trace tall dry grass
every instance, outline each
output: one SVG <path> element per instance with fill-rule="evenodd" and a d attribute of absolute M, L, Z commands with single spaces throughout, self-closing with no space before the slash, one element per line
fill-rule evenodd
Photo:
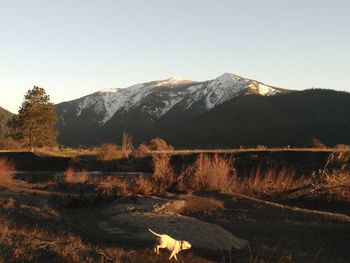
<path fill-rule="evenodd" d="M 223 157 L 217 154 L 213 155 L 200 154 L 193 165 L 186 167 L 182 172 L 177 181 L 179 190 L 183 191 L 192 190 L 203 190 L 201 191 L 213 190 L 223 192 L 234 192 L 259 197 L 263 197 L 269 195 L 274 195 L 294 190 L 300 189 L 310 184 L 311 180 L 297 175 L 295 171 L 292 169 L 272 167 L 263 170 L 259 167 L 254 168 L 247 174 L 245 176 L 239 177 L 234 167 L 232 159 Z"/>
<path fill-rule="evenodd" d="M 350 201 L 350 152 L 332 152 L 329 156 L 323 169 L 315 172 L 312 177 L 312 183 L 313 187 L 312 194 L 315 195 L 320 195 L 328 199 Z"/>
<path fill-rule="evenodd" d="M 7 187 L 14 183 L 15 171 L 15 167 L 13 163 L 5 159 L 0 159 L 0 186 L 3 187 Z"/>
<path fill-rule="evenodd" d="M 282 167 L 281 168 L 275 167 L 271 167 L 267 169 L 261 169 L 261 167 L 256 167 L 249 173 L 242 178 L 236 178 L 233 191 L 235 191 L 246 194 L 260 197 L 268 195 L 272 195 L 289 192 L 294 189 L 300 189 L 310 184 L 311 180 L 310 178 L 301 177 L 296 174 L 295 170 Z"/>
<path fill-rule="evenodd" d="M 97 149 L 97 159 L 100 160 L 105 161 L 109 161 L 124 158 L 124 156 L 123 152 L 119 146 L 115 144 L 106 143 L 101 146 L 101 147 Z"/>
<path fill-rule="evenodd" d="M 123 132 L 122 139 L 122 146 L 121 148 L 123 157 L 125 158 L 129 158 L 134 148 L 133 145 L 133 137 L 127 133 L 125 132 Z"/>
<path fill-rule="evenodd" d="M 164 193 L 164 192 L 174 181 L 174 172 L 172 167 L 170 163 L 170 160 L 171 156 L 167 154 L 154 154 L 152 157 L 153 170 L 153 174 L 152 179 L 153 183 L 157 189 L 159 193 Z"/>
<path fill-rule="evenodd" d="M 153 194 L 155 192 L 155 188 L 151 177 L 145 176 L 144 174 L 140 174 L 140 175 L 136 177 L 133 183 L 132 187 L 132 191 L 134 195 L 136 194 L 149 195 Z"/>
<path fill-rule="evenodd" d="M 149 148 L 154 151 L 170 151 L 174 150 L 174 148 L 173 146 L 168 144 L 164 139 L 157 137 L 150 141 Z"/>
<path fill-rule="evenodd" d="M 216 154 L 212 156 L 203 154 L 200 154 L 193 165 L 185 168 L 180 176 L 178 181 L 180 190 L 192 189 L 193 190 L 212 190 L 227 191 L 232 188 L 233 184 L 233 180 L 235 175 L 235 171 L 231 160 L 227 158 L 222 157 Z"/>
<path fill-rule="evenodd" d="M 72 167 L 68 167 L 65 173 L 65 177 L 64 178 L 65 182 L 75 184 L 84 184 L 89 182 L 90 180 L 88 173 L 86 170 L 76 171 Z"/>
<path fill-rule="evenodd" d="M 132 194 L 128 180 L 123 178 L 120 178 L 116 176 L 110 176 L 100 182 L 98 186 L 98 187 L 102 193 L 106 196 L 128 196 Z"/>
<path fill-rule="evenodd" d="M 148 146 L 144 144 L 140 144 L 137 149 L 134 150 L 133 155 L 136 157 L 144 157 L 148 155 L 150 151 L 149 147 Z"/>

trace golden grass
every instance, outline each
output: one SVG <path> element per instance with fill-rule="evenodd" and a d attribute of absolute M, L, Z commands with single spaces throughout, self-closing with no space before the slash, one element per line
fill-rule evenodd
<path fill-rule="evenodd" d="M 250 173 L 242 178 L 235 178 L 234 186 L 233 191 L 251 195 L 255 196 L 270 195 L 281 193 L 292 190 L 293 189 L 297 189 L 310 184 L 311 180 L 304 177 L 298 177 L 294 170 L 283 167 L 281 168 L 271 167 L 263 171 L 260 167 L 256 167 L 258 168 L 253 169 Z"/>
<path fill-rule="evenodd" d="M 153 173 L 152 180 L 157 189 L 159 193 L 164 193 L 164 192 L 174 181 L 174 172 L 172 167 L 170 163 L 170 160 L 171 156 L 166 154 L 154 154 L 156 155 L 152 155 L 153 171 Z"/>
<path fill-rule="evenodd" d="M 328 199 L 350 201 L 350 153 L 346 152 L 333 152 L 328 158 L 323 170 L 318 171 L 313 174 L 312 178 L 313 190 L 313 194 L 321 195 Z M 331 166 L 338 166 L 338 168 L 332 169 Z"/>
<path fill-rule="evenodd" d="M 232 186 L 233 181 L 233 177 L 235 173 L 231 160 L 227 158 L 221 157 L 216 154 L 212 156 L 208 155 L 200 154 L 193 165 L 184 169 L 184 170 L 180 176 L 178 182 L 180 190 L 192 189 L 193 190 L 209 190 L 228 191 Z"/>
<path fill-rule="evenodd" d="M 5 159 L 0 159 L 0 186 L 3 187 L 7 187 L 12 184 L 13 184 L 15 179 L 14 180 L 15 172 L 15 167 L 13 163 Z"/>
<path fill-rule="evenodd" d="M 19 227 L 15 224 L 5 217 L 0 217 L 0 228 L 2 232 L 0 236 L 0 262 L 55 262 L 59 259 L 60 262 L 71 262 L 76 263 L 85 262 L 89 263 L 98 262 L 108 262 L 108 260 L 102 255 L 98 253 L 98 248 L 82 241 L 79 236 L 77 236 L 71 233 L 51 233 L 42 228 L 36 227 Z M 115 248 L 116 262 L 121 262 L 119 261 L 125 253 L 121 249 Z"/>
<path fill-rule="evenodd" d="M 138 148 L 135 151 L 134 149 L 133 156 L 134 156 L 139 158 L 147 156 L 150 152 L 150 151 L 149 147 L 144 144 L 140 144 Z"/>
<path fill-rule="evenodd" d="M 154 151 L 170 151 L 174 150 L 174 147 L 170 145 L 164 140 L 162 138 L 156 137 L 158 138 L 155 138 L 150 141 L 149 148 Z"/>
<path fill-rule="evenodd" d="M 65 182 L 75 184 L 82 184 L 87 183 L 91 180 L 90 179 L 86 170 L 76 171 L 71 167 L 68 167 L 65 173 L 65 179 L 64 177 Z"/>
<path fill-rule="evenodd" d="M 114 144 L 109 144 L 103 144 L 97 151 L 97 158 L 98 160 L 107 161 L 113 160 L 120 159 L 124 157 L 124 155 L 119 146 L 118 146 Z"/>
<path fill-rule="evenodd" d="M 155 189 L 150 177 L 148 177 L 142 174 L 140 174 L 140 175 L 136 177 L 133 183 L 132 190 L 133 194 L 136 194 L 149 195 L 153 193 L 154 193 Z"/>

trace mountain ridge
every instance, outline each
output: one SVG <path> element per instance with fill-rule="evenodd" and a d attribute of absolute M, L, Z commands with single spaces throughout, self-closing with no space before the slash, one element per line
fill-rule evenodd
<path fill-rule="evenodd" d="M 102 126 L 111 119 L 118 110 L 127 111 L 138 106 L 144 100 L 147 102 L 147 96 L 152 95 L 156 96 L 160 105 L 155 106 L 149 103 L 144 103 L 143 111 L 147 112 L 154 118 L 158 119 L 169 111 L 173 107 L 181 101 L 185 110 L 189 108 L 195 103 L 202 100 L 202 105 L 203 111 L 209 110 L 217 105 L 238 95 L 242 92 L 265 95 L 273 95 L 287 90 L 285 90 L 273 87 L 254 80 L 247 79 L 230 73 L 225 73 L 220 76 L 212 80 L 204 81 L 200 82 L 173 77 L 163 80 L 146 82 L 136 84 L 124 89 L 104 89 L 71 101 L 58 104 L 58 108 L 62 105 L 75 103 L 75 114 L 78 118 L 83 110 L 93 107 L 97 115 L 99 125 Z M 64 111 L 63 113 L 58 110 L 59 119 L 65 124 Z"/>
<path fill-rule="evenodd" d="M 258 81 L 244 78 L 230 73 L 226 73 L 214 79 L 200 82 L 178 78 L 173 78 L 136 84 L 124 89 L 111 89 L 99 91 L 75 100 L 62 103 L 56 105 L 56 110 L 59 121 L 57 127 L 60 133 L 59 140 L 62 145 L 76 146 L 80 145 L 93 146 L 108 142 L 119 142 L 123 132 L 127 132 L 134 136 L 135 143 L 141 143 L 158 136 L 164 138 L 176 147 L 189 148 L 231 147 L 264 145 L 271 146 L 307 146 L 313 137 L 320 139 L 329 145 L 333 145 L 343 143 L 350 144 L 350 135 L 344 134 L 350 127 L 350 94 L 335 91 L 315 90 L 296 91 L 270 86 Z M 339 100 L 346 103 L 340 104 Z"/>

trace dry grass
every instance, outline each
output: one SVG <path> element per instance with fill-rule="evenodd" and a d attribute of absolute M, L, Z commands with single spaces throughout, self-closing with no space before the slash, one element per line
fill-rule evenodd
<path fill-rule="evenodd" d="M 138 148 L 135 150 L 134 150 L 133 154 L 135 157 L 139 157 L 139 158 L 147 156 L 149 154 L 150 150 L 145 144 L 140 144 Z"/>
<path fill-rule="evenodd" d="M 15 172 L 15 167 L 13 163 L 9 161 L 4 159 L 0 159 L 0 186 L 3 187 L 7 187 L 12 184 L 13 184 L 15 179 L 14 180 Z"/>
<path fill-rule="evenodd" d="M 153 139 L 150 142 L 149 148 L 154 151 L 170 151 L 174 150 L 174 147 L 170 145 L 168 145 L 166 141 L 158 137 Z"/>
<path fill-rule="evenodd" d="M 131 191 L 130 189 L 129 182 L 125 179 L 120 178 L 115 176 L 109 176 L 104 180 L 99 183 L 98 187 L 102 192 L 104 195 L 109 196 L 127 196 L 131 195 Z"/>
<path fill-rule="evenodd" d="M 66 171 L 64 180 L 66 181 L 64 182 L 76 184 L 78 183 L 81 184 L 87 183 L 91 180 L 90 179 L 86 170 L 76 171 L 71 167 L 68 167 Z"/>
<path fill-rule="evenodd" d="M 76 149 L 68 147 L 59 148 L 57 147 L 43 147 L 41 148 L 35 148 L 34 152 L 36 155 L 43 156 L 67 157 L 71 157 L 71 158 L 83 156 L 96 156 L 97 154 L 97 150 L 93 148 L 89 149 L 76 148 Z"/>
<path fill-rule="evenodd" d="M 122 148 L 121 146 L 122 153 L 124 158 L 128 158 L 132 152 L 134 148 L 133 145 L 133 137 L 127 133 L 125 131 L 122 136 Z"/>
<path fill-rule="evenodd" d="M 77 262 L 75 263 L 85 262 L 89 263 L 96 262 L 108 262 L 105 256 L 101 255 L 98 248 L 84 242 L 76 235 L 69 233 L 51 233 L 42 228 L 36 227 L 20 227 L 3 217 L 0 220 L 0 229 L 3 230 L 0 237 L 0 262 Z M 120 249 L 115 248 L 116 262 L 121 262 L 122 258 L 125 253 Z"/>
<path fill-rule="evenodd" d="M 298 189 L 310 184 L 310 180 L 303 177 L 298 177 L 294 170 L 285 168 L 285 167 L 280 168 L 272 167 L 263 171 L 260 167 L 256 167 L 258 168 L 253 169 L 250 173 L 242 178 L 236 178 L 234 185 L 233 191 L 242 193 L 250 195 L 262 197 L 268 195 L 273 195 L 289 191 L 293 189 Z"/>
<path fill-rule="evenodd" d="M 312 181 L 313 187 L 312 194 L 316 195 L 320 195 L 328 199 L 350 201 L 350 153 L 344 152 L 333 152 L 328 158 L 326 163 L 323 169 L 314 173 L 312 177 Z M 333 169 L 329 167 L 336 166 L 337 168 Z"/>
<path fill-rule="evenodd" d="M 135 179 L 133 183 L 132 190 L 133 194 L 137 194 L 148 195 L 153 194 L 155 189 L 150 177 L 148 177 L 146 176 L 142 174 L 135 178 Z"/>
<path fill-rule="evenodd" d="M 200 154 L 197 158 L 193 166 L 185 168 L 183 172 L 180 176 L 178 181 L 180 190 L 192 189 L 193 190 L 211 190 L 228 191 L 232 186 L 233 181 L 233 177 L 235 173 L 231 160 L 220 156 L 216 154 L 212 156 L 208 155 Z"/>
<path fill-rule="evenodd" d="M 223 210 L 224 210 L 224 205 L 223 201 L 215 199 L 216 198 L 201 197 L 195 196 L 189 195 L 191 196 L 186 196 L 184 200 L 178 200 L 165 204 L 164 207 L 165 210 L 174 213 L 184 214 L 193 213 L 202 213 L 202 212 L 210 214 Z"/>
<path fill-rule="evenodd" d="M 123 152 L 118 145 L 112 144 L 103 144 L 97 151 L 97 158 L 98 160 L 107 161 L 119 159 L 124 158 L 124 154 Z"/>
<path fill-rule="evenodd" d="M 153 169 L 153 173 L 152 180 L 159 193 L 164 193 L 164 192 L 174 181 L 174 172 L 172 167 L 170 163 L 170 160 L 171 156 L 166 154 L 154 154 L 152 157 Z"/>

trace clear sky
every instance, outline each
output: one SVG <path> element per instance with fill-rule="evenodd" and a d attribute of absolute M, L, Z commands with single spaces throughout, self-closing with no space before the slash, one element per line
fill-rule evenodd
<path fill-rule="evenodd" d="M 273 85 L 290 89 L 304 89 L 316 87 L 350 91 L 350 0 L 344 0 L 29 0 L 0 0 L 0 106 L 16 113 L 26 91 L 34 86 L 44 87 L 54 103 L 74 99 L 105 88 L 124 87 L 137 83 L 177 76 L 195 80 L 208 80 L 227 72 L 258 80 Z"/>

